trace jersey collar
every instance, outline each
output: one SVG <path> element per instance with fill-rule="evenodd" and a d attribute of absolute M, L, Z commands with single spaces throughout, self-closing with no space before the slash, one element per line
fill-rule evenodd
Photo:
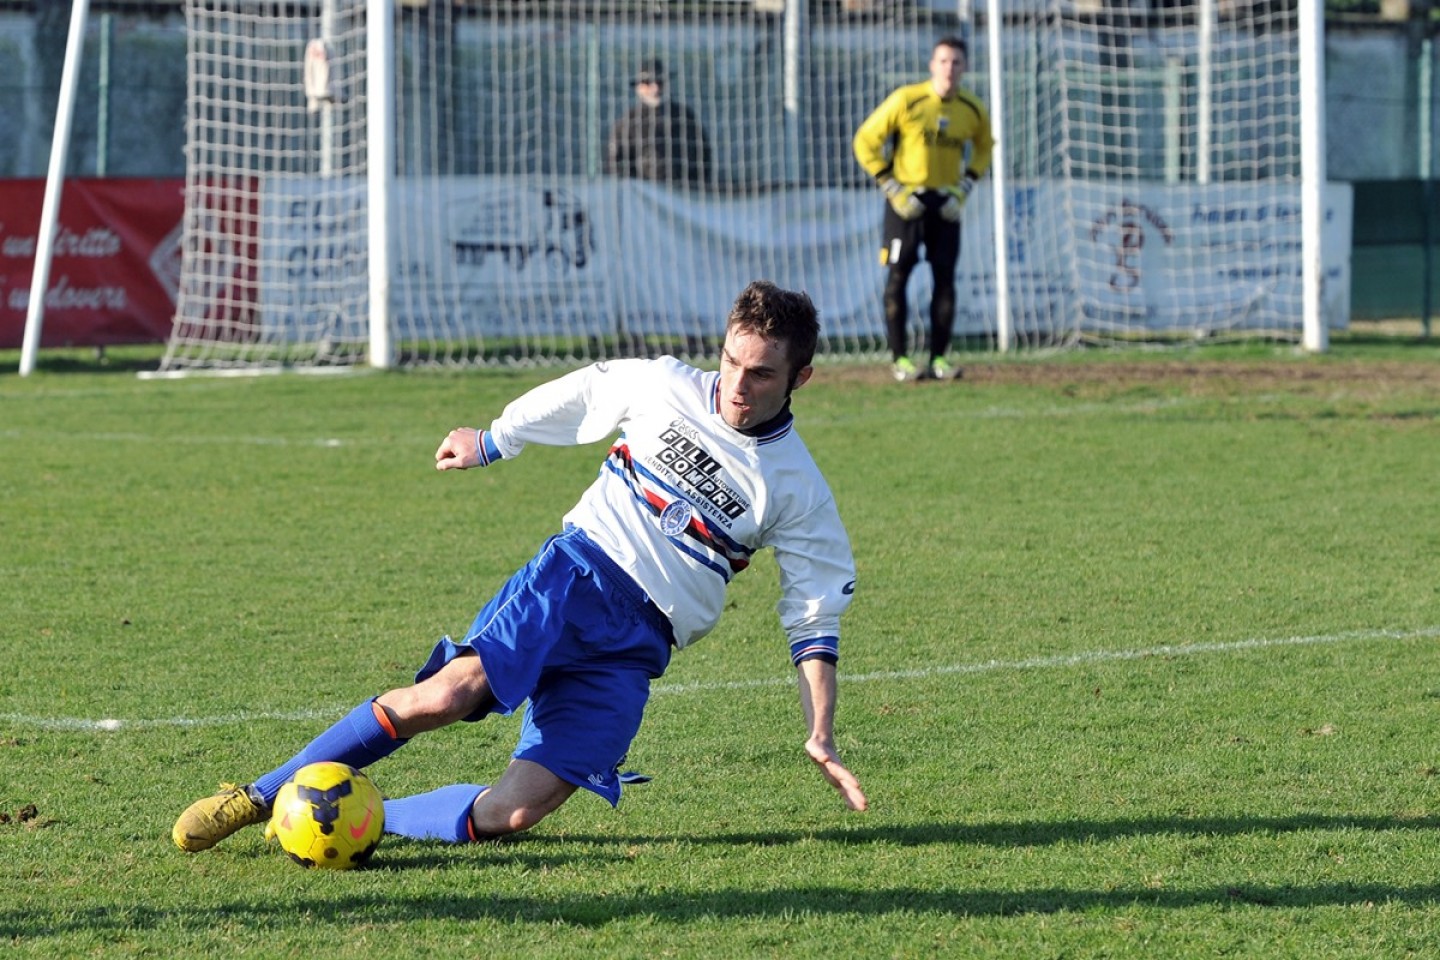
<path fill-rule="evenodd" d="M 781 438 L 792 429 L 794 418 L 788 397 L 785 404 L 777 415 L 766 421 L 753 427 L 736 431 L 755 440 L 759 444 L 772 442 Z M 710 413 L 720 417 L 719 404 L 719 395 L 720 383 L 717 375 L 710 397 Z"/>

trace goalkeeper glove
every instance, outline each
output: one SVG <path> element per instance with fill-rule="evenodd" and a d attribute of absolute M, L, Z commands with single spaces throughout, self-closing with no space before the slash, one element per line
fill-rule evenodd
<path fill-rule="evenodd" d="M 944 219 L 953 223 L 958 223 L 962 220 L 963 209 L 976 181 L 967 176 L 958 186 L 946 188 L 947 200 L 941 207 L 939 212 Z"/>
<path fill-rule="evenodd" d="M 886 196 L 890 205 L 901 218 L 907 220 L 913 220 L 919 217 L 924 211 L 924 205 L 916 194 L 916 188 L 904 186 L 889 176 L 879 179 L 879 184 Z"/>

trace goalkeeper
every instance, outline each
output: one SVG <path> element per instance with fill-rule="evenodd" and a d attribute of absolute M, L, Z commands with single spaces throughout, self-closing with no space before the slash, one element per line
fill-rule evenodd
<path fill-rule="evenodd" d="M 564 527 L 483 607 L 461 642 L 441 638 L 413 683 L 360 704 L 283 764 L 244 786 L 230 786 L 191 805 L 177 820 L 171 837 L 183 851 L 202 851 L 247 825 L 265 821 L 279 789 L 302 765 L 323 760 L 367 767 L 426 731 L 528 706 L 511 762 L 491 787 L 467 782 L 385 802 L 385 831 L 411 837 L 461 843 L 526 830 L 583 788 L 617 805 L 622 794 L 618 768 L 638 730 L 652 680 L 665 672 L 673 649 L 682 649 L 713 629 L 725 604 L 726 587 L 762 547 L 774 549 L 782 591 L 777 608 L 798 678 L 807 756 L 853 810 L 868 806 L 855 776 L 840 762 L 833 736 L 840 617 L 854 590 L 855 572 L 849 542 L 829 489 L 794 427 L 790 394 L 809 380 L 820 325 L 810 297 L 759 281 L 742 290 L 728 318 L 719 372 L 705 372 L 669 358 L 599 362 L 540 386 L 511 402 L 487 430 L 465 427 L 449 431 L 435 454 L 438 470 L 465 470 L 515 458 L 528 444 L 573 445 L 595 442 L 621 431 L 593 483 L 564 518 Z M 483 548 L 483 530 L 470 542 Z"/>
<path fill-rule="evenodd" d="M 963 39 L 947 36 L 936 43 L 929 64 L 930 80 L 896 88 L 859 127 L 852 142 L 858 164 L 874 177 L 886 196 L 880 261 L 889 267 L 883 297 L 887 336 L 896 380 L 948 379 L 961 373 L 947 359 L 955 311 L 955 267 L 961 248 L 961 221 L 964 205 L 978 180 L 988 171 L 994 146 L 987 109 L 973 94 L 957 85 L 968 64 L 968 47 Z M 920 368 L 910 359 L 907 338 L 907 285 L 923 247 L 933 275 L 928 364 Z"/>

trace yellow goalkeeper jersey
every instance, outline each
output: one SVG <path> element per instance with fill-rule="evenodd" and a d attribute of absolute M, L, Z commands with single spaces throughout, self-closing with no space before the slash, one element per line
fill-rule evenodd
<path fill-rule="evenodd" d="M 982 177 L 990 165 L 994 143 L 987 110 L 978 98 L 957 86 L 947 101 L 937 96 L 929 80 L 896 88 L 858 128 L 853 141 L 853 151 L 860 165 L 876 178 L 887 175 L 908 187 L 943 188 L 958 185 L 963 172 L 973 178 Z M 965 156 L 967 142 L 972 146 L 968 163 Z"/>

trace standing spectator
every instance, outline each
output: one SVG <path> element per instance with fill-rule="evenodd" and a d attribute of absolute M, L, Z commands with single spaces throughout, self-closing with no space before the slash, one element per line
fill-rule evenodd
<path fill-rule="evenodd" d="M 635 76 L 634 89 L 639 102 L 614 124 L 607 143 L 604 170 L 608 175 L 693 186 L 706 185 L 710 179 L 711 155 L 706 133 L 689 107 L 666 98 L 664 68 L 660 60 L 647 60 Z"/>
<path fill-rule="evenodd" d="M 859 126 L 852 144 L 857 161 L 876 181 L 886 195 L 880 261 L 888 266 L 883 305 L 894 376 L 897 381 L 959 377 L 960 371 L 947 360 L 955 312 L 955 267 L 961 248 L 961 221 L 964 205 L 976 183 L 989 168 L 994 144 L 987 110 L 977 97 L 957 84 L 968 65 L 968 49 L 964 39 L 948 36 L 938 41 L 931 54 L 929 80 L 899 87 Z M 922 369 L 910 359 L 906 333 L 907 307 L 906 288 L 923 246 L 932 271 L 934 291 L 930 311 L 930 359 Z"/>

